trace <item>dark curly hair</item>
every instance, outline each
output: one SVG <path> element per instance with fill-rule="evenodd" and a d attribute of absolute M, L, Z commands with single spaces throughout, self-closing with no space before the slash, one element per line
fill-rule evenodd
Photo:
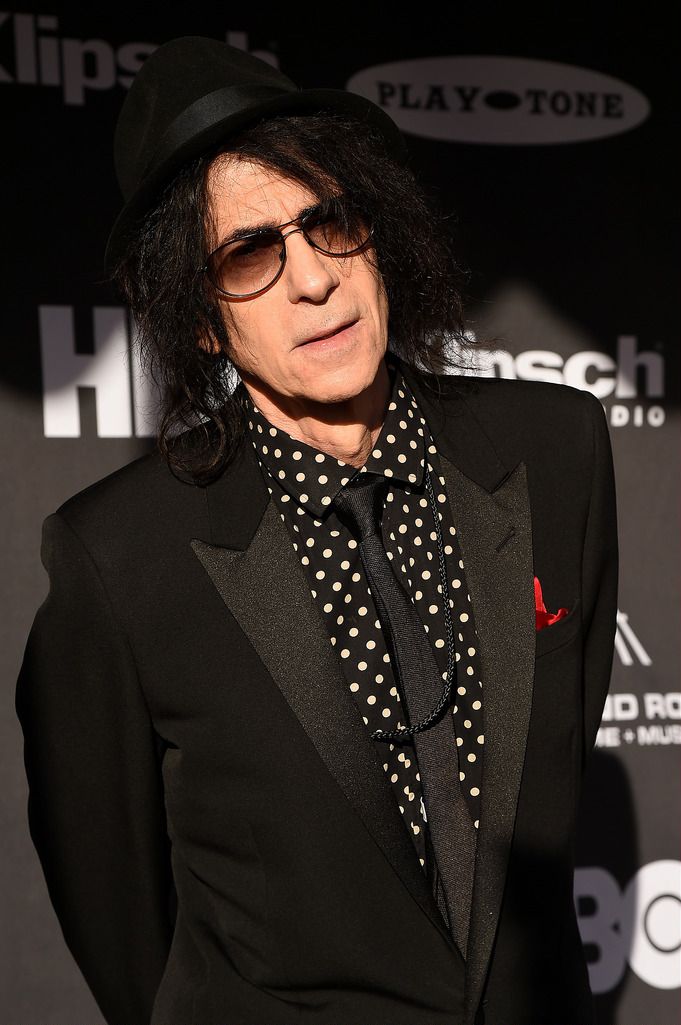
<path fill-rule="evenodd" d="M 235 154 L 265 166 L 308 188 L 322 202 L 340 190 L 369 214 L 375 227 L 369 258 L 382 277 L 389 305 L 388 348 L 409 364 L 432 375 L 465 369 L 464 357 L 474 347 L 464 334 L 461 286 L 464 277 L 454 257 L 445 218 L 410 170 L 390 156 L 377 129 L 356 119 L 325 111 L 318 114 L 269 116 L 185 165 L 165 187 L 158 200 L 139 225 L 111 276 L 135 317 L 141 364 L 148 370 L 162 397 L 156 446 L 173 471 L 187 472 L 196 483 L 205 483 L 217 476 L 234 455 L 245 433 L 244 407 L 235 391 L 239 373 L 227 355 L 230 344 L 218 293 L 200 270 L 217 241 L 207 185 L 212 162 L 223 153 Z M 178 435 L 202 424 L 204 430 L 192 431 L 193 446 L 178 445 Z"/>

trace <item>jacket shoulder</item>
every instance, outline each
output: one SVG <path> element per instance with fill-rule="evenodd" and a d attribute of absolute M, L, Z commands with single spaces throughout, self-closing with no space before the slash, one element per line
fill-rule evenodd
<path fill-rule="evenodd" d="M 134 538 L 147 540 L 152 533 L 167 539 L 199 515 L 205 506 L 204 489 L 193 482 L 189 476 L 176 475 L 157 449 L 153 449 L 85 487 L 64 501 L 56 510 L 56 514 L 64 520 L 92 553 L 109 548 L 119 542 L 127 544 Z M 194 432 L 184 432 L 188 438 Z"/>
<path fill-rule="evenodd" d="M 511 419 L 521 424 L 529 424 L 538 429 L 550 425 L 552 429 L 570 428 L 574 430 L 576 422 L 591 421 L 592 417 L 605 417 L 602 403 L 590 392 L 562 383 L 457 375 L 447 375 L 446 395 L 462 398 L 475 413 L 493 422 L 497 421 L 507 427 Z"/>
<path fill-rule="evenodd" d="M 159 455 L 154 451 L 142 455 L 86 486 L 68 498 L 56 509 L 56 513 L 74 526 L 101 511 L 104 515 L 122 511 L 123 507 L 142 505 L 147 502 L 162 483 L 167 472 Z"/>
<path fill-rule="evenodd" d="M 598 399 L 590 392 L 562 383 L 452 374 L 437 376 L 436 380 L 442 383 L 444 397 L 458 397 L 464 399 L 471 407 L 481 411 L 494 411 L 500 416 L 514 414 L 528 419 L 533 413 L 544 412 L 552 416 L 574 416 L 596 407 L 603 409 Z"/>
<path fill-rule="evenodd" d="M 603 404 L 591 392 L 561 383 L 513 380 L 497 378 L 478 378 L 470 390 L 467 400 L 476 413 L 497 435 L 525 443 L 534 440 L 539 450 L 552 453 L 555 459 L 569 449 L 589 461 L 593 451 L 595 431 L 608 434 L 607 420 Z"/>
<path fill-rule="evenodd" d="M 460 374 L 430 375 L 420 374 L 419 383 L 422 390 L 436 406 L 452 414 L 451 429 L 456 431 L 456 415 L 463 407 L 473 414 L 503 462 L 511 467 L 523 460 L 534 467 L 582 474 L 590 471 L 593 459 L 595 434 L 605 437 L 608 431 L 606 416 L 601 402 L 590 392 L 559 383 L 473 376 Z"/>

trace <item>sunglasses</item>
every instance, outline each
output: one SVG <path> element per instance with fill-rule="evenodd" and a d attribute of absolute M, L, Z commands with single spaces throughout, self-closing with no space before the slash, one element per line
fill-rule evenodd
<path fill-rule="evenodd" d="M 202 269 L 213 286 L 223 295 L 234 298 L 248 298 L 259 294 L 276 282 L 283 272 L 286 262 L 286 237 L 300 231 L 311 247 L 326 255 L 341 258 L 357 254 L 369 243 L 373 230 L 370 218 L 352 203 L 340 197 L 334 197 L 320 203 L 289 222 L 243 234 L 222 244 L 213 251 Z M 291 225 L 297 225 L 293 230 L 283 234 L 282 229 Z"/>

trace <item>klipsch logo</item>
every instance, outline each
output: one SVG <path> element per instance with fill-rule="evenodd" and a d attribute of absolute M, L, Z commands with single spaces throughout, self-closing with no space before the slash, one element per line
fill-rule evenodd
<path fill-rule="evenodd" d="M 662 352 L 640 347 L 638 336 L 621 334 L 617 338 L 615 355 L 599 350 L 579 350 L 566 355 L 549 349 L 529 349 L 514 354 L 504 349 L 480 349 L 465 357 L 471 361 L 469 372 L 477 376 L 559 383 L 590 392 L 600 399 L 611 398 L 607 413 L 611 427 L 662 427 L 666 418 L 665 407 L 650 400 L 665 398 L 665 359 Z M 475 344 L 475 333 L 469 329 L 465 335 Z"/>
<path fill-rule="evenodd" d="M 0 30 L 3 42 L 0 83 L 10 84 L 50 86 L 61 88 L 64 103 L 71 106 L 83 106 L 88 92 L 108 90 L 119 84 L 128 87 L 145 59 L 155 48 L 155 44 L 140 42 L 128 42 L 116 48 L 103 38 L 80 39 L 58 35 L 58 18 L 52 15 L 0 12 Z M 9 52 L 4 44 L 11 40 L 12 46 Z"/>
<path fill-rule="evenodd" d="M 640 124 L 649 115 L 650 107 L 645 96 L 627 83 L 596 71 L 565 64 L 514 57 L 476 56 L 443 56 L 393 62 L 365 69 L 355 74 L 347 83 L 348 90 L 369 98 L 382 107 L 405 132 L 429 138 L 470 143 L 505 144 L 548 144 L 576 142 L 600 138 L 624 132 Z"/>
<path fill-rule="evenodd" d="M 146 42 L 128 42 L 116 47 L 103 38 L 78 39 L 59 35 L 58 17 L 52 15 L 0 12 L 0 29 L 3 47 L 0 59 L 0 84 L 35 85 L 61 88 L 64 103 L 68 106 L 83 106 L 89 93 L 110 90 L 118 85 L 128 88 L 147 56 L 156 49 L 157 44 Z M 224 34 L 227 42 L 239 49 L 248 50 L 248 37 L 245 32 L 228 32 Z M 252 50 L 254 55 L 277 67 L 277 57 L 269 51 Z"/>

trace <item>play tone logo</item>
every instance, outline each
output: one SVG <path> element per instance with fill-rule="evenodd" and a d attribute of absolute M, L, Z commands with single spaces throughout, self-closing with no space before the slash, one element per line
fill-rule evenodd
<path fill-rule="evenodd" d="M 627 83 L 596 71 L 566 64 L 515 57 L 479 56 L 440 56 L 393 62 L 361 70 L 349 79 L 346 88 L 375 102 L 388 113 L 403 131 L 431 139 L 483 144 L 512 145 L 572 143 L 615 135 L 633 129 L 649 116 L 650 106 L 645 96 Z"/>

